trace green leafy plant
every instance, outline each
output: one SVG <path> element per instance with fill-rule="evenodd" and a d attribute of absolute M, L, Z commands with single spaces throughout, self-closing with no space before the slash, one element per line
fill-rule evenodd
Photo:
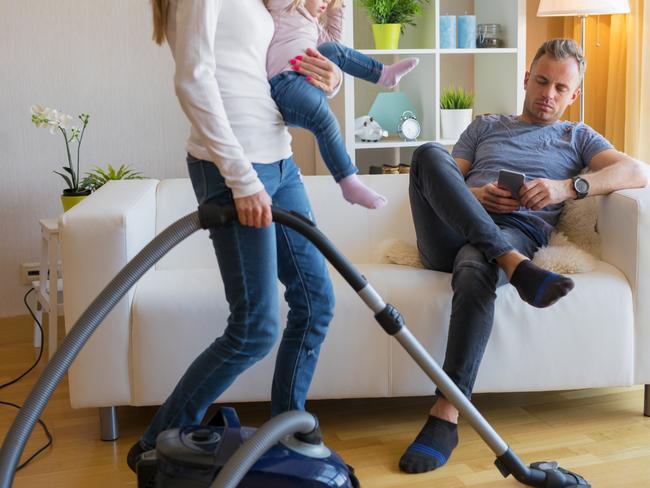
<path fill-rule="evenodd" d="M 460 85 L 458 88 L 450 87 L 443 91 L 440 98 L 440 108 L 448 110 L 461 109 L 471 109 L 474 101 L 474 96 L 473 92 L 464 90 Z"/>
<path fill-rule="evenodd" d="M 128 165 L 122 164 L 117 170 L 108 164 L 105 170 L 96 165 L 94 170 L 87 173 L 81 183 L 82 187 L 95 191 L 109 181 L 114 180 L 123 180 L 146 179 L 141 173 L 132 169 Z"/>
<path fill-rule="evenodd" d="M 402 34 L 404 31 L 404 25 L 411 25 L 415 27 L 414 18 L 422 14 L 422 6 L 430 1 L 428 0 L 357 0 L 358 4 L 367 10 L 369 17 L 374 24 L 402 24 Z"/>
<path fill-rule="evenodd" d="M 83 113 L 77 116 L 81 123 L 81 127 L 77 126 L 71 126 L 74 120 L 72 116 L 62 113 L 55 109 L 38 105 L 31 106 L 31 119 L 35 126 L 39 128 L 48 128 L 51 134 L 56 133 L 58 129 L 64 138 L 67 157 L 67 165 L 62 166 L 63 172 L 55 171 L 53 172 L 62 177 L 66 183 L 68 188 L 63 191 L 68 194 L 83 193 L 87 190 L 79 180 L 80 151 L 83 138 L 90 116 Z M 76 168 L 73 164 L 73 156 L 71 148 L 73 141 L 77 141 L 76 154 Z"/>

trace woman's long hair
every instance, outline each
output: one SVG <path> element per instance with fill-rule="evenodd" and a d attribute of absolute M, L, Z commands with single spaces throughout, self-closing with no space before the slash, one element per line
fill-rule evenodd
<path fill-rule="evenodd" d="M 165 34 L 168 16 L 169 6 L 169 0 L 151 0 L 153 19 L 153 40 L 160 45 L 165 41 Z"/>

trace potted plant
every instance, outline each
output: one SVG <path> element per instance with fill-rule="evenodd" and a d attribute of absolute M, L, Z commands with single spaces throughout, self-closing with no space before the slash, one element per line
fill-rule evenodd
<path fill-rule="evenodd" d="M 81 123 L 81 127 L 72 125 L 74 120 L 72 116 L 60 112 L 52 108 L 35 105 L 31 107 L 31 119 L 36 127 L 49 128 L 51 134 L 55 134 L 58 130 L 64 138 L 67 158 L 67 165 L 62 166 L 63 172 L 53 171 L 65 180 L 67 187 L 62 191 L 61 200 L 65 212 L 92 192 L 83 186 L 79 179 L 80 150 L 85 130 L 89 121 L 89 115 L 83 113 L 77 116 Z M 70 145 L 76 140 L 76 168 L 73 164 L 73 157 Z"/>
<path fill-rule="evenodd" d="M 108 164 L 105 170 L 96 165 L 94 170 L 87 173 L 81 183 L 82 186 L 92 191 L 95 191 L 108 182 L 112 180 L 123 180 L 146 179 L 141 173 L 131 169 L 128 165 L 123 164 L 117 169 Z"/>
<path fill-rule="evenodd" d="M 462 133 L 472 121 L 472 107 L 474 100 L 474 94 L 470 91 L 465 90 L 459 86 L 458 88 L 450 87 L 442 92 L 440 99 L 442 139 L 451 140 L 456 141 Z"/>
<path fill-rule="evenodd" d="M 369 17 L 373 23 L 372 28 L 375 45 L 376 49 L 397 49 L 398 47 L 400 33 L 403 33 L 405 25 L 411 25 L 415 27 L 414 18 L 422 13 L 422 5 L 430 0 L 357 0 L 360 5 L 366 9 Z"/>

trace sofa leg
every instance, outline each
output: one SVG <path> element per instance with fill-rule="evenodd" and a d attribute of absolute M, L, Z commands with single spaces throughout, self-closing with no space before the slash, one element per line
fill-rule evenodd
<path fill-rule="evenodd" d="M 109 407 L 101 407 L 99 409 L 101 440 L 106 441 L 113 441 L 119 439 L 119 429 L 117 411 L 116 407 L 113 406 Z"/>

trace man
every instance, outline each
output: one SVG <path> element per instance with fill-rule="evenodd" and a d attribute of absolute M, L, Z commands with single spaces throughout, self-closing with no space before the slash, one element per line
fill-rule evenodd
<path fill-rule="evenodd" d="M 443 368 L 466 396 L 470 398 L 479 366 L 492 328 L 497 287 L 510 281 L 523 300 L 536 307 L 550 306 L 569 292 L 575 285 L 570 278 L 538 268 L 529 261 L 537 249 L 546 244 L 566 200 L 606 194 L 619 189 L 643 187 L 647 181 L 644 168 L 640 163 L 615 150 L 608 141 L 585 124 L 559 120 L 564 111 L 580 94 L 580 84 L 586 65 L 580 47 L 571 39 L 554 39 L 544 43 L 537 52 L 523 82 L 526 90 L 523 112 L 520 116 L 487 115 L 476 118 L 461 136 L 450 157 L 443 147 L 429 143 L 418 148 L 413 156 L 409 193 L 421 260 L 428 268 L 452 273 L 453 298 L 447 349 Z M 458 410 L 437 391 L 427 422 L 400 460 L 400 468 L 410 474 L 434 470 L 445 463 L 458 442 L 457 430 Z M 525 173 L 527 181 L 515 195 L 495 183 L 500 168 Z M 581 175 L 583 168 L 591 171 Z"/>

